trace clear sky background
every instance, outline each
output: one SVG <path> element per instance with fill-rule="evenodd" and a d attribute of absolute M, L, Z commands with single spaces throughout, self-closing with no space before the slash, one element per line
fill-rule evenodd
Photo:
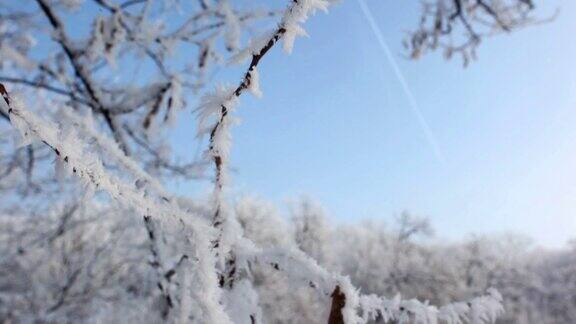
<path fill-rule="evenodd" d="M 439 159 L 411 107 L 409 99 L 356 0 L 346 0 L 333 7 L 328 14 L 318 14 L 305 25 L 311 38 L 297 40 L 293 55 L 287 56 L 278 47 L 262 62 L 260 70 L 263 99 L 243 98 L 237 112 L 243 123 L 233 129 L 233 193 L 254 194 L 281 204 L 304 193 L 319 201 L 337 222 L 348 222 L 368 218 L 389 220 L 404 209 L 429 218 L 439 236 L 458 239 L 470 233 L 514 232 L 527 234 L 544 246 L 560 246 L 576 234 L 576 6 L 574 0 L 536 1 L 543 18 L 560 8 L 560 14 L 554 22 L 486 40 L 479 49 L 479 60 L 464 70 L 460 60 L 444 61 L 438 52 L 417 61 L 405 60 L 401 42 L 405 31 L 416 27 L 419 1 L 366 1 L 436 141 L 443 160 Z M 192 117 L 180 122 L 176 135 L 178 151 L 190 153 Z M 242 76 L 240 69 L 215 74 L 214 80 L 236 81 Z M 181 184 L 177 189 L 183 193 L 195 190 L 192 184 Z"/>

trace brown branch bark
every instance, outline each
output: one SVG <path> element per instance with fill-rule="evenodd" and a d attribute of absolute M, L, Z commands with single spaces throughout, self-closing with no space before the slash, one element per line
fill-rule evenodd
<path fill-rule="evenodd" d="M 328 324 L 344 324 L 344 319 L 342 311 L 345 306 L 346 302 L 346 298 L 345 294 L 341 291 L 340 286 L 336 286 L 334 290 L 331 295 L 332 301 L 330 313 L 328 321 Z"/>

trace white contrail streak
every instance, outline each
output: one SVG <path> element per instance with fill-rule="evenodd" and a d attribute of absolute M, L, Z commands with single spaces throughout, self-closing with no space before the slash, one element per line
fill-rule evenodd
<path fill-rule="evenodd" d="M 444 156 L 430 127 L 424 117 L 415 98 L 406 81 L 404 76 L 397 63 L 386 41 L 383 36 L 382 32 L 376 22 L 369 7 L 366 4 L 364 0 L 358 0 L 359 5 L 373 32 L 381 48 L 384 52 L 390 65 L 393 69 L 396 76 L 408 100 L 410 107 L 420 126 L 424 134 L 436 157 L 443 165 L 446 161 Z"/>

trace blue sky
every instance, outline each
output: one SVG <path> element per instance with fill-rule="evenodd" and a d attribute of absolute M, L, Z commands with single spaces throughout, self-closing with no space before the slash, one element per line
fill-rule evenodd
<path fill-rule="evenodd" d="M 276 47 L 262 62 L 260 68 L 262 99 L 243 96 L 237 112 L 243 123 L 234 128 L 232 193 L 257 195 L 283 205 L 288 199 L 306 195 L 319 201 L 335 221 L 345 223 L 367 218 L 390 220 L 404 209 L 429 218 L 440 237 L 459 239 L 470 233 L 514 232 L 527 234 L 545 246 L 560 246 L 576 233 L 576 64 L 576 43 L 573 39 L 576 28 L 576 2 L 569 0 L 538 1 L 540 14 L 547 17 L 560 7 L 560 15 L 554 22 L 486 40 L 478 51 L 479 60 L 464 70 L 459 60 L 445 62 L 437 52 L 416 61 L 405 60 L 401 42 L 405 31 L 414 28 L 418 19 L 419 1 L 366 1 L 426 122 L 443 158 L 439 159 L 411 106 L 409 99 L 356 0 L 345 0 L 331 8 L 329 14 L 318 14 L 305 25 L 310 37 L 298 39 L 293 54 L 287 55 Z M 198 151 L 194 139 L 194 120 L 190 110 L 182 116 L 174 135 L 175 151 L 190 158 Z M 213 82 L 238 82 L 245 66 L 230 69 L 219 69 L 214 76 Z M 173 187 L 183 195 L 199 192 L 198 183 L 180 183 Z"/>
<path fill-rule="evenodd" d="M 436 53 L 416 62 L 404 59 L 401 44 L 402 34 L 416 23 L 417 1 L 371 1 L 367 2 L 437 142 L 445 161 L 438 159 L 410 107 L 409 101 L 360 9 L 357 0 L 347 0 L 333 7 L 328 15 L 318 14 L 305 25 L 311 37 L 298 40 L 293 55 L 287 56 L 277 48 L 260 66 L 263 99 L 243 98 L 237 114 L 243 122 L 234 129 L 233 165 L 234 193 L 255 194 L 282 204 L 288 199 L 304 194 L 317 199 L 338 222 L 346 222 L 369 218 L 389 220 L 404 209 L 430 218 L 439 236 L 457 239 L 471 233 L 517 232 L 527 234 L 545 246 L 560 246 L 576 233 L 576 65 L 576 43 L 572 39 L 576 30 L 576 4 L 572 1 L 551 1 L 539 7 L 543 17 L 561 8 L 560 15 L 555 22 L 486 40 L 479 50 L 479 60 L 464 70 L 459 61 L 446 62 Z M 179 142 L 185 143 L 188 125 L 180 123 Z M 216 74 L 215 79 L 229 80 L 231 74 Z M 185 192 L 191 188 L 184 184 L 179 190 Z"/>

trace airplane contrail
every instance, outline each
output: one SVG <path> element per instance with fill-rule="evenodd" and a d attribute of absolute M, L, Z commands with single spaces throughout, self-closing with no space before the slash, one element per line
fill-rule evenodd
<path fill-rule="evenodd" d="M 366 4 L 364 0 L 358 0 L 358 2 L 364 15 L 370 26 L 381 48 L 384 52 L 390 65 L 393 69 L 394 73 L 402 87 L 403 91 L 407 97 L 410 107 L 422 130 L 437 159 L 443 164 L 445 164 L 446 160 L 429 125 L 423 115 L 415 98 L 406 81 L 404 76 L 397 63 L 386 41 L 383 36 L 383 34 L 375 20 L 370 9 Z"/>

